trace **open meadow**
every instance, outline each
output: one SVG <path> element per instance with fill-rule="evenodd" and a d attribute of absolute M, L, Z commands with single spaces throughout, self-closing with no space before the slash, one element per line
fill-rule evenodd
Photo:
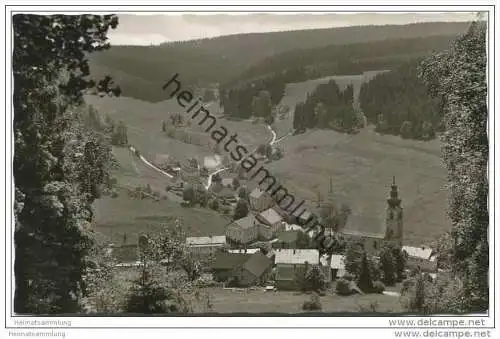
<path fill-rule="evenodd" d="M 284 158 L 267 165 L 268 170 L 274 175 L 282 179 L 285 187 L 297 197 L 316 201 L 318 191 L 325 198 L 328 194 L 330 177 L 332 178 L 333 194 L 338 203 L 348 203 L 352 210 L 352 214 L 370 222 L 383 223 L 392 179 L 395 175 L 404 212 L 404 242 L 415 245 L 427 244 L 433 242 L 443 233 L 449 230 L 451 226 L 446 214 L 447 201 L 446 180 L 446 171 L 441 161 L 439 141 L 435 140 L 427 142 L 410 140 L 403 140 L 399 137 L 379 134 L 368 128 L 355 135 L 340 134 L 334 131 L 317 130 L 309 131 L 302 135 L 289 137 L 280 145 L 284 150 Z M 373 225 L 373 229 L 377 229 L 379 225 Z M 370 227 L 364 226 L 368 232 Z"/>
<path fill-rule="evenodd" d="M 267 292 L 261 289 L 255 290 L 244 289 L 240 290 L 215 288 L 211 289 L 207 289 L 212 296 L 213 312 L 222 313 L 300 313 L 307 312 L 301 309 L 304 301 L 309 300 L 310 295 L 298 292 L 287 291 Z M 377 312 L 402 312 L 402 309 L 399 297 L 390 296 L 381 294 L 354 295 L 346 297 L 337 295 L 332 291 L 327 291 L 325 296 L 320 297 L 322 308 L 321 312 L 361 312 L 360 308 L 365 308 L 365 312 L 369 310 L 370 303 L 376 303 L 377 307 Z"/>

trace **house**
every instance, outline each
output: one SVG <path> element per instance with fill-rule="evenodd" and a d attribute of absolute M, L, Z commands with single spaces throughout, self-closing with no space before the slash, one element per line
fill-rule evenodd
<path fill-rule="evenodd" d="M 189 252 L 196 256 L 209 256 L 215 254 L 217 250 L 222 249 L 226 244 L 226 235 L 220 236 L 196 237 L 186 237 L 186 244 Z"/>
<path fill-rule="evenodd" d="M 241 266 L 237 267 L 234 272 L 235 279 L 237 280 L 237 284 L 241 287 L 244 287 L 264 284 L 268 279 L 272 269 L 272 260 L 265 255 L 259 252 L 258 252 L 251 255 L 249 259 Z"/>
<path fill-rule="evenodd" d="M 274 251 L 275 255 L 275 265 L 282 264 L 303 264 L 306 262 L 313 265 L 315 264 L 319 264 L 319 251 L 316 249 L 277 249 Z"/>
<path fill-rule="evenodd" d="M 248 214 L 246 217 L 236 220 L 227 227 L 226 232 L 226 236 L 229 242 L 240 244 L 248 244 L 257 240 L 259 235 L 259 223 L 253 214 Z"/>
<path fill-rule="evenodd" d="M 319 252 L 315 249 L 277 249 L 272 252 L 275 254 L 276 274 L 275 280 L 276 282 L 276 287 L 280 290 L 292 290 L 297 288 L 295 281 L 296 275 L 301 275 L 305 272 L 307 265 L 315 265 L 319 264 Z"/>
<path fill-rule="evenodd" d="M 407 246 L 403 246 L 402 250 L 408 254 L 407 263 L 408 268 L 413 269 L 419 268 L 425 272 L 437 272 L 437 255 L 432 248 L 424 246 L 419 247 Z"/>
<path fill-rule="evenodd" d="M 256 216 L 257 218 L 263 226 L 261 226 L 261 236 L 265 239 L 270 239 L 274 237 L 281 231 L 285 230 L 285 224 L 282 217 L 272 208 L 269 208 Z"/>
<path fill-rule="evenodd" d="M 259 212 L 267 209 L 274 205 L 274 202 L 271 196 L 271 195 L 257 187 L 249 194 L 249 200 L 251 208 Z"/>
<path fill-rule="evenodd" d="M 327 277 L 327 281 L 331 281 L 340 278 L 344 276 L 346 272 L 345 269 L 345 262 L 344 264 L 345 257 L 344 255 L 340 255 L 334 254 L 336 255 L 325 255 L 320 258 L 321 265 L 324 269 L 325 276 Z"/>
<path fill-rule="evenodd" d="M 222 282 L 231 282 L 240 287 L 244 287 L 263 284 L 267 281 L 271 272 L 273 261 L 265 255 L 259 252 L 251 254 L 245 253 L 227 253 L 219 252 L 216 256 L 214 261 L 211 266 L 213 278 L 217 281 Z"/>
<path fill-rule="evenodd" d="M 215 281 L 222 282 L 229 281 L 233 278 L 234 274 L 234 270 L 244 265 L 246 261 L 250 258 L 251 254 L 233 253 L 218 252 L 215 256 L 215 258 L 211 265 L 211 270 Z"/>

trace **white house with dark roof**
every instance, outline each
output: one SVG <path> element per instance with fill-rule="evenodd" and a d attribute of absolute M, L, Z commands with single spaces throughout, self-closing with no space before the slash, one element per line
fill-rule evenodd
<path fill-rule="evenodd" d="M 265 191 L 261 190 L 258 186 L 249 195 L 249 199 L 250 205 L 253 210 L 259 211 L 259 212 L 267 209 L 274 205 L 274 202 L 270 194 Z"/>
<path fill-rule="evenodd" d="M 207 255 L 211 255 L 215 253 L 219 249 L 223 248 L 226 244 L 226 235 L 216 236 L 192 237 L 186 237 L 186 246 L 188 247 L 188 251 L 194 255 L 199 256 Z"/>
<path fill-rule="evenodd" d="M 408 246 L 403 246 L 402 250 L 407 253 L 407 264 L 409 268 L 419 268 L 424 271 L 429 272 L 433 272 L 437 271 L 437 254 L 432 248 L 425 246 L 418 247 Z"/>
<path fill-rule="evenodd" d="M 226 236 L 230 241 L 235 242 L 241 244 L 248 244 L 257 240 L 259 236 L 259 222 L 254 215 L 250 213 L 246 217 L 236 220 L 229 225 L 226 230 Z"/>
<path fill-rule="evenodd" d="M 298 288 L 294 281 L 296 274 L 303 274 L 307 269 L 307 265 L 320 265 L 319 252 L 317 249 L 275 249 L 273 252 L 275 256 L 276 272 L 276 287 L 280 290 L 289 290 Z"/>

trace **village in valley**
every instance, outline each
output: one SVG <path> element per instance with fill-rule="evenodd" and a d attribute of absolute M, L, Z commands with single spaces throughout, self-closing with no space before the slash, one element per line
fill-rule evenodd
<path fill-rule="evenodd" d="M 399 302 L 402 282 L 407 278 L 423 275 L 432 281 L 442 269 L 438 269 L 439 254 L 435 248 L 405 244 L 403 202 L 394 176 L 387 192 L 380 192 L 380 199 L 386 200 L 386 209 L 381 213 L 384 217 L 372 219 L 353 214 L 347 204 L 338 205 L 335 200 L 331 176 L 326 198 L 318 191 L 316 202 L 308 202 L 309 208 L 302 208 L 294 201 L 294 208 L 283 208 L 283 196 L 276 195 L 264 179 L 260 186 L 257 178 L 251 178 L 239 164 L 220 154 L 220 148 L 216 145 L 211 148 L 215 155 L 205 157 L 202 165 L 192 156 L 181 162 L 170 156 L 157 156 L 149 166 L 171 179 L 163 193 L 150 195 L 151 187 L 139 191 L 146 191 L 139 199 L 151 197 L 156 201 L 163 199 L 176 201 L 188 211 L 195 206 L 213 210 L 225 217 L 224 232 L 192 237 L 181 230 L 177 235 L 197 269 L 191 278 L 196 285 L 210 290 L 213 294 L 224 293 L 226 299 L 245 293 L 270 293 L 277 294 L 294 291 L 311 294 L 311 300 L 304 303 L 302 309 L 278 310 L 293 313 L 305 310 L 321 310 L 319 297 L 328 294 L 346 297 L 350 295 L 367 296 L 378 294 Z M 123 233 L 123 242 L 108 244 L 108 253 L 115 256 L 116 267 L 133 269 L 145 265 L 141 255 L 141 239 L 147 244 L 148 234 L 140 234 L 136 243 L 127 242 L 127 234 Z M 278 146 L 268 143 L 269 151 L 264 144 L 257 148 L 258 159 L 267 164 L 284 156 Z M 317 212 L 324 231 L 309 227 L 314 216 Z M 357 305 L 359 311 L 373 311 L 379 303 L 371 301 L 364 306 Z M 247 312 L 243 305 L 235 311 L 219 309 L 216 312 Z M 184 132 L 183 141 L 191 141 L 193 132 Z M 183 223 L 182 213 L 175 219 L 177 227 Z M 134 149 L 134 156 L 148 163 L 138 151 Z M 268 309 L 257 307 L 251 312 L 264 312 Z M 179 115 L 173 113 L 174 121 L 183 121 Z M 162 259 L 163 266 L 169 266 L 168 258 Z M 324 248 L 325 239 L 329 240 L 330 247 Z M 276 141 L 276 135 L 272 127 L 268 125 L 274 136 Z"/>
<path fill-rule="evenodd" d="M 15 282 L 14 311 L 19 314 L 304 315 L 336 315 L 484 313 L 489 308 L 488 159 L 486 61 L 485 49 L 486 23 L 478 14 L 468 13 L 457 20 L 444 14 L 436 21 L 410 21 L 405 14 L 338 14 L 321 14 L 328 26 L 311 29 L 319 15 L 248 13 L 244 15 L 140 15 L 122 13 L 115 15 L 40 15 L 16 14 L 14 22 L 14 122 L 15 150 L 13 168 Z M 290 30 L 224 32 L 224 21 L 238 27 L 259 27 L 268 21 Z M 201 37 L 178 36 L 177 22 L 187 31 L 200 31 Z M 138 34 L 133 42 L 115 43 L 116 36 L 124 36 Z M 163 37 L 159 44 L 136 43 L 150 36 Z M 353 19 L 358 21 L 343 28 L 332 24 Z M 214 36 L 204 36 L 204 27 L 214 27 Z M 157 26 L 165 32 L 142 33 Z M 412 18 L 423 18 L 427 14 L 410 13 Z"/>

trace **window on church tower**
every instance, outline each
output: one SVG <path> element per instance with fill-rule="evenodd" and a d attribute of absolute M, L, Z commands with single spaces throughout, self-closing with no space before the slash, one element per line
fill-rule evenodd
<path fill-rule="evenodd" d="M 394 218 L 394 214 L 392 210 L 390 210 L 389 213 L 389 219 L 393 219 Z"/>

